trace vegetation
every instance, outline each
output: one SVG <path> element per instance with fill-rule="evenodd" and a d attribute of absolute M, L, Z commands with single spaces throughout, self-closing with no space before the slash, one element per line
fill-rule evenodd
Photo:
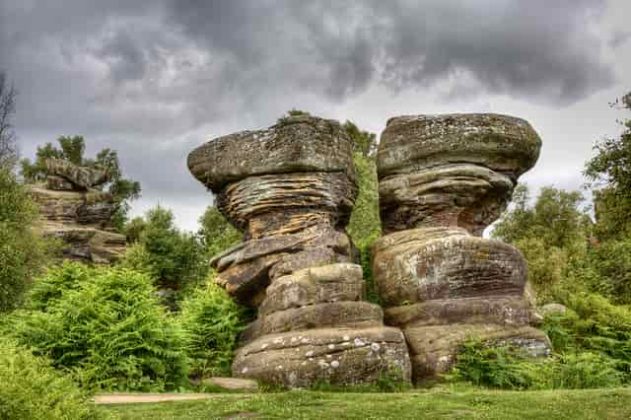
<path fill-rule="evenodd" d="M 218 254 L 223 251 L 240 242 L 242 238 L 242 234 L 234 227 L 230 224 L 215 206 L 209 206 L 199 220 L 200 226 L 198 233 L 198 237 L 208 256 L 211 257 Z"/>
<path fill-rule="evenodd" d="M 183 334 L 173 319 L 166 314 L 158 302 L 151 281 L 146 275 L 121 268 L 90 268 L 77 263 L 66 263 L 59 267 L 51 269 L 35 283 L 27 309 L 15 313 L 9 334 L 22 344 L 31 347 L 36 355 L 49 357 L 54 367 L 67 371 L 86 388 L 113 390 L 159 391 L 178 388 L 186 380 L 186 361 L 183 345 Z"/>
<path fill-rule="evenodd" d="M 84 157 L 85 149 L 85 139 L 81 136 L 62 136 L 57 139 L 58 147 L 50 143 L 38 148 L 34 162 L 27 159 L 21 161 L 21 174 L 27 182 L 37 182 L 43 180 L 47 176 L 46 159 L 55 158 L 67 160 L 76 165 L 103 169 L 107 171 L 110 176 L 110 181 L 97 188 L 109 192 L 120 205 L 114 219 L 114 225 L 122 231 L 130 206 L 128 202 L 139 197 L 141 189 L 139 182 L 124 178 L 121 170 L 117 152 L 108 148 L 101 150 L 94 159 Z"/>
<path fill-rule="evenodd" d="M 146 213 L 144 218 L 139 217 L 132 220 L 126 227 L 127 238 L 132 242 L 132 246 L 126 254 L 122 265 L 147 273 L 154 280 L 158 288 L 179 291 L 198 284 L 204 279 L 207 271 L 207 265 L 202 246 L 194 235 L 180 231 L 175 225 L 172 212 L 160 207 L 156 207 Z"/>
<path fill-rule="evenodd" d="M 11 120 L 15 110 L 17 93 L 13 85 L 10 85 L 5 72 L 0 71 L 0 169 L 12 168 L 17 158 L 17 152 L 16 137 Z"/>
<path fill-rule="evenodd" d="M 54 248 L 53 244 L 40 238 L 32 228 L 38 211 L 30 199 L 24 186 L 18 183 L 14 175 L 7 168 L 0 168 L 0 313 L 9 311 L 19 306 L 22 301 L 22 297 L 33 277 L 42 267 Z"/>
<path fill-rule="evenodd" d="M 600 240 L 627 238 L 631 235 L 631 119 L 622 122 L 623 132 L 619 138 L 606 138 L 595 145 L 596 155 L 587 163 L 585 173 L 594 188 L 596 224 L 596 232 Z M 612 105 L 620 106 L 624 109 L 631 110 L 631 91 Z"/>
<path fill-rule="evenodd" d="M 186 349 L 190 362 L 190 374 L 197 377 L 212 376 L 231 376 L 230 368 L 238 335 L 244 326 L 243 317 L 243 311 L 228 295 L 226 291 L 217 285 L 209 278 L 208 284 L 195 290 L 191 296 L 184 300 L 180 317 L 182 327 L 185 333 L 186 341 Z"/>
<path fill-rule="evenodd" d="M 584 419 L 628 419 L 631 414 L 631 408 L 628 403 L 631 396 L 631 389 L 575 390 L 498 392 L 459 387 L 438 387 L 431 390 L 400 393 L 333 393 L 302 391 L 266 394 L 241 395 L 235 394 L 218 394 L 207 400 L 153 404 L 108 406 L 109 411 L 120 415 L 123 420 L 140 418 L 161 419 L 183 419 L 251 417 L 282 419 L 287 418 L 314 419 L 332 418 L 339 419 L 405 419 L 436 418 L 509 420 L 514 419 L 545 419 L 549 420 Z"/>
<path fill-rule="evenodd" d="M 464 344 L 458 356 L 457 363 L 452 374 L 452 379 L 466 381 L 478 386 L 503 389 L 539 389 L 619 387 L 622 383 L 622 374 L 617 370 L 613 360 L 598 353 L 585 352 L 557 355 L 541 360 L 533 360 L 519 350 L 508 345 L 493 346 L 477 341 L 471 341 Z"/>
<path fill-rule="evenodd" d="M 28 350 L 5 338 L 0 338 L 0 418 L 16 420 L 77 420 L 81 419 L 90 420 L 111 417 L 89 403 L 87 394 L 79 389 L 71 380 L 52 368 L 46 359 L 33 356 Z"/>

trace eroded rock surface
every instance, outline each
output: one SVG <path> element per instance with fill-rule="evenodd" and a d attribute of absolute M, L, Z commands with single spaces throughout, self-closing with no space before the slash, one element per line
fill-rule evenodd
<path fill-rule="evenodd" d="M 68 161 L 57 159 L 47 159 L 46 164 L 48 176 L 42 184 L 30 185 L 30 193 L 34 200 L 38 204 L 41 218 L 41 230 L 44 235 L 59 238 L 64 244 L 63 252 L 65 258 L 95 263 L 110 263 L 120 258 L 125 251 L 125 236 L 113 231 L 112 219 L 118 208 L 118 204 L 111 195 L 95 188 L 109 181 L 109 174 L 104 170 L 78 166 Z"/>
<path fill-rule="evenodd" d="M 217 280 L 237 301 L 258 309 L 258 317 L 241 336 L 241 342 L 233 366 L 233 375 L 293 387 L 305 387 L 322 380 L 341 385 L 371 382 L 383 375 L 391 375 L 405 381 L 410 379 L 410 362 L 404 338 L 400 329 L 383 327 L 383 311 L 376 305 L 364 302 L 364 284 L 361 267 L 353 263 L 353 245 L 345 231 L 357 192 L 353 167 L 351 141 L 337 122 L 308 116 L 293 116 L 266 130 L 242 132 L 214 139 L 189 154 L 188 165 L 193 175 L 215 193 L 217 207 L 234 225 L 244 232 L 244 242 L 213 258 L 211 263 L 218 271 Z"/>
<path fill-rule="evenodd" d="M 525 260 L 518 250 L 503 242 L 481 238 L 483 230 L 498 217 L 507 205 L 518 177 L 533 166 L 537 159 L 541 143 L 537 134 L 526 121 L 513 117 L 491 114 L 454 114 L 431 116 L 410 116 L 391 118 L 382 134 L 378 152 L 378 166 L 381 215 L 385 235 L 374 246 L 374 275 L 385 309 L 386 323 L 403 329 L 410 349 L 415 380 L 419 381 L 439 374 L 450 368 L 459 345 L 469 337 L 491 341 L 506 340 L 537 350 L 530 353 L 545 353 L 549 347 L 546 335 L 531 326 L 539 320 L 530 302 L 524 297 L 527 273 Z"/>

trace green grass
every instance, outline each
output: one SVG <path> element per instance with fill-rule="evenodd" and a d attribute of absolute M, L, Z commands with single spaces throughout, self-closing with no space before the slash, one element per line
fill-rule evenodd
<path fill-rule="evenodd" d="M 336 393 L 307 391 L 249 394 L 218 394 L 209 400 L 108 406 L 108 410 L 119 415 L 124 419 L 206 419 L 221 418 L 308 419 L 416 419 L 420 418 L 437 419 L 546 419 L 631 419 L 631 388 L 583 390 L 525 391 L 495 391 L 456 387 L 395 393 Z"/>

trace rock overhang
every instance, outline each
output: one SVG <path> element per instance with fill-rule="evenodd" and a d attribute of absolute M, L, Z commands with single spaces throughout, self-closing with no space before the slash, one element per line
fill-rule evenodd
<path fill-rule="evenodd" d="M 352 141 L 337 121 L 304 115 L 281 118 L 277 124 L 262 130 L 247 130 L 215 138 L 198 147 L 189 154 L 187 164 L 193 176 L 215 193 L 219 192 L 227 185 L 252 176 L 256 176 L 305 172 L 343 172 L 354 184 L 355 176 L 352 161 L 353 156 Z"/>
<path fill-rule="evenodd" d="M 471 114 L 413 115 L 390 118 L 382 134 L 377 157 L 379 179 L 393 175 L 402 174 L 448 164 L 467 163 L 476 164 L 504 174 L 515 180 L 522 174 L 533 167 L 538 158 L 541 146 L 541 138 L 528 122 L 520 118 L 501 114 L 479 113 Z"/>

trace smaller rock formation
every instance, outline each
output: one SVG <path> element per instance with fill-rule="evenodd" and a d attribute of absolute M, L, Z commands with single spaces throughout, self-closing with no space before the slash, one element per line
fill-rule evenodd
<path fill-rule="evenodd" d="M 50 158 L 46 160 L 46 169 L 47 175 L 44 183 L 30 186 L 30 192 L 40 209 L 42 231 L 44 235 L 60 238 L 65 244 L 63 251 L 66 258 L 95 263 L 109 263 L 119 258 L 125 250 L 125 237 L 113 231 L 112 218 L 118 208 L 118 204 L 111 195 L 95 188 L 110 181 L 110 177 L 106 170 L 78 166 L 66 160 Z"/>
<path fill-rule="evenodd" d="M 382 310 L 378 306 L 364 301 L 364 284 L 361 267 L 352 262 L 353 246 L 345 230 L 357 191 L 353 169 L 351 142 L 337 122 L 308 116 L 293 116 L 266 130 L 241 132 L 214 139 L 189 154 L 188 166 L 194 176 L 215 193 L 217 207 L 233 224 L 244 232 L 244 242 L 214 258 L 212 263 L 218 272 L 217 280 L 238 302 L 258 309 L 258 317 L 244 332 L 232 367 L 233 375 L 291 387 L 305 387 L 321 381 L 337 384 L 370 383 L 387 374 L 399 380 L 410 381 L 410 362 L 404 338 L 399 329 L 384 327 Z"/>
<path fill-rule="evenodd" d="M 541 141 L 527 121 L 507 116 L 490 114 L 457 114 L 434 116 L 404 116 L 390 119 L 381 137 L 378 153 L 379 195 L 384 236 L 374 245 L 374 275 L 385 310 L 386 324 L 402 328 L 410 349 L 415 380 L 419 381 L 446 371 L 451 367 L 458 346 L 469 337 L 494 342 L 512 342 L 524 348 L 534 355 L 546 354 L 549 348 L 547 336 L 530 325 L 539 320 L 525 296 L 527 269 L 525 260 L 518 250 L 503 242 L 481 238 L 484 228 L 497 219 L 506 206 L 519 176 L 534 165 L 538 157 Z"/>

